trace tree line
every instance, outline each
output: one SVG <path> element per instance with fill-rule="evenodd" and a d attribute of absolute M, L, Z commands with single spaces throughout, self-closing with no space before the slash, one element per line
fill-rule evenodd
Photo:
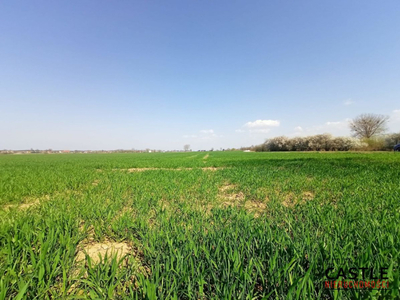
<path fill-rule="evenodd" d="M 338 151 L 361 150 L 392 150 L 395 145 L 400 143 L 400 133 L 385 134 L 387 129 L 388 116 L 373 114 L 363 114 L 358 116 L 349 122 L 349 126 L 353 137 L 335 137 L 330 134 L 320 134 L 311 136 L 290 138 L 285 136 L 281 136 L 268 139 L 262 144 L 252 147 L 252 151 Z"/>

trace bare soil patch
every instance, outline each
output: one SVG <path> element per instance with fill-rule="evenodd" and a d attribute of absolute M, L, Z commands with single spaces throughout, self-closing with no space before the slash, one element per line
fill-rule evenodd
<path fill-rule="evenodd" d="M 109 257 L 116 256 L 118 261 L 123 259 L 123 264 L 119 265 L 119 269 L 124 268 L 131 268 L 134 274 L 126 281 L 120 283 L 120 284 L 114 291 L 114 297 L 111 299 L 120 299 L 116 296 L 121 294 L 116 290 L 126 291 L 127 287 L 138 287 L 137 275 L 140 273 L 146 277 L 151 274 L 151 270 L 149 267 L 142 264 L 143 257 L 136 253 L 132 256 L 132 248 L 126 243 L 109 242 L 105 242 L 91 245 L 87 247 L 86 252 L 90 257 L 92 262 L 96 265 L 102 262 L 100 255 L 103 259 L 106 255 Z M 77 256 L 74 270 L 72 274 L 72 278 L 78 278 L 85 279 L 88 277 L 88 273 L 85 269 L 84 273 L 82 267 L 87 256 L 82 252 L 81 257 Z M 70 286 L 67 292 L 68 295 L 79 295 L 77 296 L 89 295 L 80 285 L 80 281 L 79 280 Z M 85 264 L 85 268 L 88 268 L 87 264 Z M 82 259 L 79 262 L 78 259 Z"/>
<path fill-rule="evenodd" d="M 208 159 L 209 155 L 210 154 L 206 154 L 203 158 L 204 159 Z"/>
<path fill-rule="evenodd" d="M 222 193 L 226 192 L 228 190 L 234 189 L 236 186 L 232 184 L 226 184 L 224 185 L 219 188 L 219 192 Z"/>
<path fill-rule="evenodd" d="M 36 205 L 40 204 L 40 199 L 49 200 L 50 197 L 47 195 L 41 198 L 31 199 L 30 200 L 29 198 L 30 202 L 28 202 L 20 204 L 11 204 L 3 205 L 3 209 L 6 210 L 10 210 L 15 208 L 19 210 L 25 210 Z"/>
<path fill-rule="evenodd" d="M 64 191 L 57 191 L 51 194 L 44 195 L 40 196 L 36 196 L 26 197 L 23 199 L 24 203 L 7 204 L 2 206 L 3 209 L 8 210 L 15 208 L 19 210 L 25 210 L 31 207 L 38 205 L 42 202 L 49 201 L 50 199 L 62 196 L 74 195 L 77 196 L 81 195 L 84 193 L 80 190 L 72 190 L 68 189 Z M 96 184 L 99 182 L 95 180 Z"/>
<path fill-rule="evenodd" d="M 307 191 L 303 192 L 302 196 L 302 200 L 304 201 L 308 201 L 314 199 L 315 195 L 311 192 L 310 191 Z"/>
<path fill-rule="evenodd" d="M 25 210 L 37 204 L 39 204 L 39 201 L 35 201 L 35 202 L 19 204 L 11 204 L 5 205 L 2 207 L 6 210 L 9 210 L 15 208 L 17 208 L 19 210 Z"/>
<path fill-rule="evenodd" d="M 126 170 L 129 172 L 141 172 L 155 170 L 163 170 L 163 168 L 131 168 Z"/>
<path fill-rule="evenodd" d="M 115 242 L 107 240 L 101 243 L 94 243 L 83 245 L 81 250 L 76 254 L 76 260 L 77 264 L 82 263 L 85 259 L 87 254 L 90 257 L 91 261 L 95 264 L 101 263 L 105 256 L 111 257 L 115 255 L 118 261 L 130 253 L 132 249 L 127 243 L 123 242 Z"/>
<path fill-rule="evenodd" d="M 226 183 L 226 184 L 222 186 L 219 188 L 218 199 L 222 202 L 222 206 L 224 207 L 233 206 L 239 206 L 241 205 L 240 201 L 241 203 L 245 198 L 244 194 L 241 192 L 234 192 L 233 190 L 236 186 L 232 184 Z"/>
<path fill-rule="evenodd" d="M 117 242 L 106 239 L 104 241 L 100 242 L 94 240 L 95 231 L 93 225 L 90 225 L 86 230 L 88 235 L 85 239 L 81 241 L 77 248 L 78 251 L 75 257 L 75 271 L 72 273 L 76 276 L 79 275 L 79 269 L 85 265 L 86 259 L 86 254 L 90 257 L 92 264 L 96 265 L 97 264 L 103 262 L 105 257 L 109 258 L 116 257 L 118 261 L 123 258 L 133 253 L 132 247 L 128 243 L 124 242 Z M 79 230 L 82 232 L 85 231 L 84 221 L 83 220 L 80 222 L 80 226 Z"/>
<path fill-rule="evenodd" d="M 119 263 L 122 259 L 122 263 L 118 268 L 133 268 L 136 273 L 140 273 L 146 276 L 148 276 L 151 272 L 150 268 L 142 264 L 143 258 L 143 254 L 136 248 L 132 247 L 129 243 L 112 241 L 107 239 L 101 242 L 95 242 L 91 239 L 93 235 L 90 231 L 94 231 L 92 226 L 90 226 L 89 237 L 80 243 L 77 247 L 78 251 L 75 257 L 74 266 L 69 275 L 74 279 L 79 278 L 87 278 L 88 274 L 87 267 L 88 269 L 87 256 L 89 257 L 93 266 L 103 263 L 106 256 L 108 262 L 115 257 Z M 68 295 L 76 294 L 81 296 L 83 291 L 79 288 L 79 281 L 71 286 L 68 291 Z M 137 286 L 136 277 L 134 274 L 130 281 L 126 282 L 126 284 Z"/>
<path fill-rule="evenodd" d="M 153 167 L 149 168 L 138 168 L 120 169 L 113 169 L 113 171 L 126 171 L 130 173 L 133 172 L 143 172 L 147 171 L 162 170 L 173 171 L 177 171 L 192 170 L 192 168 L 156 168 Z"/>
<path fill-rule="evenodd" d="M 26 203 L 19 205 L 19 209 L 26 209 L 40 203 L 39 200 L 37 200 L 35 201 L 30 203 Z"/>
<path fill-rule="evenodd" d="M 225 169 L 222 167 L 205 167 L 201 168 L 203 171 L 215 171 Z"/>
<path fill-rule="evenodd" d="M 295 197 L 293 193 L 288 193 L 285 197 L 283 201 L 282 200 L 282 205 L 286 207 L 293 207 L 295 204 Z"/>
<path fill-rule="evenodd" d="M 126 171 L 130 173 L 133 172 L 141 172 L 158 170 L 175 171 L 188 171 L 196 169 L 196 168 L 185 167 L 179 168 L 158 168 L 152 167 L 150 168 L 139 168 L 119 169 L 113 169 L 113 171 Z M 202 167 L 201 170 L 206 171 L 215 171 L 224 169 L 224 167 Z"/>

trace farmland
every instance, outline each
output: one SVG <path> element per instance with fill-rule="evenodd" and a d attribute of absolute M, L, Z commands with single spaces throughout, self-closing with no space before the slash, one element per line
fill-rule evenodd
<path fill-rule="evenodd" d="M 86 299 L 373 299 L 399 299 L 400 231 L 400 156 L 392 153 L 294 153 L 190 152 L 190 153 L 8 155 L 0 156 L 0 299 L 42 299 L 63 298 Z M 391 289 L 357 290 L 333 290 L 324 288 L 325 269 L 386 268 Z"/>

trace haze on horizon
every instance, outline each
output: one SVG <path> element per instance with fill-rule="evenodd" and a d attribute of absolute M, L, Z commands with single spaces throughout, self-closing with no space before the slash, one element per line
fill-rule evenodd
<path fill-rule="evenodd" d="M 4 1 L 0 3 L 0 149 L 166 149 L 183 149 L 183 145 L 190 144 L 192 149 L 228 148 L 261 144 L 266 138 L 282 135 L 308 135 L 327 132 L 336 135 L 349 135 L 348 120 L 362 113 L 376 113 L 390 116 L 389 132 L 400 132 L 400 1 L 293 1 L 289 2 L 271 1 L 203 1 L 199 2 L 177 1 L 93 1 Z"/>

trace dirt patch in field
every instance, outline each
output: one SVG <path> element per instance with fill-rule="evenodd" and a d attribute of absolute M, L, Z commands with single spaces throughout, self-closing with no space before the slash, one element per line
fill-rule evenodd
<path fill-rule="evenodd" d="M 64 191 L 55 191 L 54 193 L 40 196 L 35 196 L 25 197 L 22 199 L 23 203 L 9 204 L 4 205 L 0 207 L 6 210 L 14 209 L 15 208 L 19 210 L 25 210 L 31 207 L 38 205 L 43 202 L 49 201 L 49 200 L 61 197 L 65 197 L 73 195 L 76 196 L 80 196 L 84 193 L 80 190 L 74 190 L 68 189 Z"/>
<path fill-rule="evenodd" d="M 77 247 L 78 251 L 75 257 L 74 265 L 69 274 L 69 280 L 74 282 L 68 289 L 67 294 L 70 296 L 76 295 L 78 296 L 89 295 L 86 289 L 83 289 L 81 279 L 87 279 L 89 275 L 88 271 L 89 265 L 87 261 L 87 256 L 90 257 L 92 267 L 95 267 L 99 264 L 104 263 L 104 259 L 107 255 L 107 260 L 108 264 L 114 257 L 121 263 L 118 267 L 119 271 L 123 268 L 129 268 L 132 272 L 131 276 L 126 280 L 122 281 L 115 287 L 113 299 L 122 293 L 128 290 L 128 287 L 138 287 L 138 275 L 141 274 L 146 277 L 151 274 L 151 270 L 149 266 L 143 264 L 144 258 L 143 253 L 137 248 L 126 242 L 117 242 L 106 239 L 102 242 L 82 243 Z M 60 283 L 59 285 L 54 288 L 58 290 L 62 287 Z"/>
<path fill-rule="evenodd" d="M 95 229 L 93 224 L 86 228 L 85 223 L 83 220 L 80 223 L 80 227 L 79 229 L 81 232 L 86 231 L 88 236 L 83 240 L 80 243 L 77 247 L 77 253 L 75 257 L 75 264 L 76 270 L 74 273 L 76 276 L 79 272 L 79 268 L 85 264 L 86 259 L 86 255 L 89 256 L 93 264 L 97 264 L 102 262 L 106 256 L 109 258 L 116 257 L 118 261 L 126 256 L 134 253 L 133 249 L 129 243 L 123 242 L 117 242 L 110 240 L 106 238 L 104 241 L 100 242 L 94 240 L 95 233 Z"/>
<path fill-rule="evenodd" d="M 126 171 L 130 173 L 133 172 L 143 172 L 147 171 L 162 170 L 173 171 L 177 171 L 192 170 L 192 168 L 156 168 L 150 167 L 152 168 L 138 168 L 120 169 L 113 169 L 113 171 Z"/>
<path fill-rule="evenodd" d="M 267 207 L 268 206 L 264 203 L 269 200 L 267 196 L 265 201 L 261 200 L 248 200 L 246 201 L 244 193 L 240 191 L 239 192 L 235 191 L 237 186 L 229 183 L 227 183 L 219 187 L 218 197 L 217 197 L 222 207 L 239 207 L 244 209 L 249 212 L 253 213 L 255 217 L 259 217 L 262 213 L 266 211 Z"/>
<path fill-rule="evenodd" d="M 15 208 L 19 210 L 25 210 L 33 206 L 40 204 L 40 203 L 39 199 L 36 199 L 31 202 L 19 204 L 11 204 L 3 205 L 3 209 L 6 210 L 10 210 Z"/>
<path fill-rule="evenodd" d="M 17 204 L 13 204 L 5 205 L 4 207 L 5 209 L 9 209 L 16 208 L 20 210 L 24 210 L 29 208 L 40 203 L 38 199 L 37 201 L 36 201 L 29 203 Z"/>
<path fill-rule="evenodd" d="M 37 200 L 35 201 L 30 203 L 26 203 L 19 205 L 19 207 L 17 208 L 22 209 L 26 209 L 31 207 L 40 203 L 39 200 Z"/>
<path fill-rule="evenodd" d="M 241 203 L 245 198 L 244 194 L 241 192 L 236 192 L 232 191 L 236 188 L 236 186 L 232 184 L 226 183 L 226 184 L 222 186 L 219 188 L 218 199 L 223 207 L 234 206 L 239 206 L 241 205 L 240 201 Z"/>
<path fill-rule="evenodd" d="M 141 259 L 142 253 L 137 248 L 133 248 L 130 243 L 124 242 L 119 242 L 113 241 L 107 238 L 101 242 L 95 241 L 94 239 L 95 233 L 95 229 L 93 225 L 85 227 L 85 221 L 81 220 L 79 227 L 80 232 L 87 231 L 87 237 L 78 244 L 77 248 L 77 252 L 75 258 L 75 270 L 74 275 L 77 276 L 82 266 L 86 265 L 86 256 L 90 257 L 92 264 L 96 265 L 97 264 L 103 262 L 105 257 L 110 258 L 115 257 L 118 261 L 125 257 L 131 256 L 135 257 L 136 264 L 141 265 Z M 130 207 L 126 210 L 122 210 L 122 212 L 130 211 Z M 123 264 L 126 265 L 127 261 L 126 259 Z"/>
<path fill-rule="evenodd" d="M 93 243 L 85 245 L 82 248 L 76 255 L 76 260 L 77 264 L 82 263 L 85 259 L 87 254 L 90 258 L 93 264 L 97 264 L 101 262 L 106 256 L 111 257 L 116 256 L 117 260 L 121 259 L 130 253 L 132 249 L 128 244 L 124 242 L 119 242 L 105 241 L 101 243 Z"/>
<path fill-rule="evenodd" d="M 236 202 L 244 200 L 245 198 L 244 194 L 241 192 L 237 192 L 239 193 L 234 193 L 226 194 L 222 196 L 223 199 L 228 200 L 232 202 Z"/>
<path fill-rule="evenodd" d="M 224 185 L 219 188 L 219 192 L 221 193 L 225 193 L 228 190 L 234 189 L 236 186 L 232 184 L 226 184 Z"/>
<path fill-rule="evenodd" d="M 288 193 L 284 198 L 283 202 L 282 200 L 282 205 L 286 207 L 293 207 L 295 204 L 295 197 L 293 193 Z"/>
<path fill-rule="evenodd" d="M 293 207 L 297 204 L 303 204 L 308 201 L 313 200 L 315 196 L 311 191 L 306 191 L 302 192 L 301 196 L 297 197 L 296 196 L 293 192 L 291 192 L 285 195 L 283 201 L 282 200 L 282 205 L 289 208 L 292 207 Z"/>
<path fill-rule="evenodd" d="M 162 168 L 131 168 L 127 169 L 119 169 L 123 171 L 134 172 L 141 172 L 155 170 L 162 170 Z"/>
<path fill-rule="evenodd" d="M 308 191 L 304 191 L 306 192 L 303 192 L 302 196 L 302 200 L 304 201 L 308 201 L 313 200 L 315 196 L 312 192 Z"/>
<path fill-rule="evenodd" d="M 151 167 L 153 168 L 139 168 L 119 169 L 113 169 L 113 171 L 126 171 L 130 173 L 135 172 L 141 172 L 158 170 L 173 171 L 188 171 L 196 169 L 197 168 L 155 168 Z M 224 169 L 224 167 L 202 167 L 201 170 L 206 171 L 215 171 Z"/>
<path fill-rule="evenodd" d="M 207 159 L 208 159 L 209 155 L 210 154 L 206 154 L 203 158 L 204 160 Z"/>
<path fill-rule="evenodd" d="M 261 201 L 249 200 L 248 202 L 247 200 L 244 206 L 244 207 L 246 210 L 251 212 L 254 213 L 255 217 L 259 217 L 262 213 L 266 211 L 267 205 Z"/>
<path fill-rule="evenodd" d="M 222 167 L 205 167 L 201 168 L 203 171 L 215 171 L 225 169 Z"/>
<path fill-rule="evenodd" d="M 39 205 L 39 204 L 44 203 L 51 200 L 64 198 L 72 196 L 80 196 L 84 194 L 82 190 L 84 189 L 82 188 L 76 190 L 68 189 L 61 191 L 56 191 L 50 194 L 47 194 L 39 196 L 31 196 L 25 197 L 20 201 L 23 203 L 15 203 L 11 204 L 0 205 L 0 209 L 8 210 L 12 210 L 15 209 L 23 211 Z"/>
<path fill-rule="evenodd" d="M 131 168 L 126 170 L 129 172 L 142 172 L 146 171 L 159 170 L 165 170 L 162 168 Z"/>

